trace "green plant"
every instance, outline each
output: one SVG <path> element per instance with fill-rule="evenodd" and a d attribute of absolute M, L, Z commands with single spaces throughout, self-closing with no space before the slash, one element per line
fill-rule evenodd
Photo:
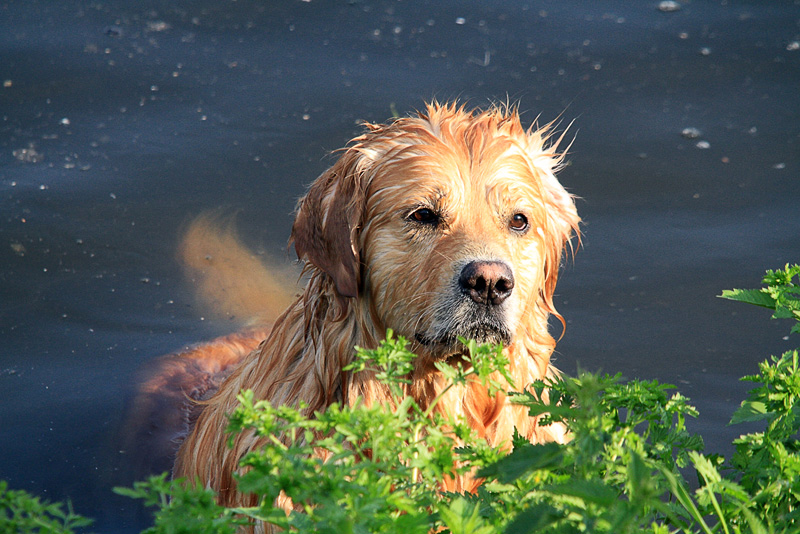
<path fill-rule="evenodd" d="M 250 391 L 240 395 L 241 406 L 231 416 L 230 432 L 252 431 L 271 439 L 263 449 L 247 454 L 242 462 L 248 471 L 239 478 L 239 490 L 260 495 L 259 506 L 235 510 L 243 516 L 303 532 L 337 533 L 360 532 L 392 532 L 425 533 L 444 526 L 452 532 L 478 532 L 483 526 L 476 507 L 460 496 L 443 494 L 438 491 L 441 480 L 457 471 L 470 470 L 471 466 L 456 467 L 456 439 L 473 444 L 471 459 L 476 462 L 497 454 L 485 444 L 481 446 L 468 427 L 461 421 L 446 421 L 432 412 L 435 403 L 424 409 L 401 392 L 414 357 L 406 348 L 406 340 L 388 333 L 381 347 L 374 351 L 358 349 L 351 369 L 355 372 L 377 365 L 379 379 L 388 385 L 392 394 L 389 406 L 355 404 L 352 408 L 334 404 L 310 418 L 301 415 L 302 407 L 272 406 L 267 401 L 255 401 Z M 437 364 L 450 380 L 450 388 L 472 379 L 491 383 L 490 375 L 507 364 L 499 350 L 464 341 L 469 349 L 463 365 Z M 296 509 L 288 515 L 273 504 L 281 493 L 292 499 Z"/>
<path fill-rule="evenodd" d="M 762 280 L 766 287 L 758 289 L 742 289 L 724 290 L 719 297 L 742 302 L 768 308 L 774 310 L 773 319 L 792 319 L 796 320 L 791 329 L 791 333 L 800 333 L 800 264 L 787 265 L 781 270 L 768 270 Z M 795 277 L 799 280 L 794 282 Z"/>
<path fill-rule="evenodd" d="M 245 522 L 234 518 L 233 511 L 217 504 L 215 492 L 201 488 L 202 484 L 196 485 L 201 489 L 187 488 L 182 482 L 167 480 L 168 474 L 164 473 L 157 476 L 152 476 L 147 481 L 136 482 L 132 488 L 115 488 L 114 492 L 121 495 L 142 500 L 145 505 L 157 508 L 154 518 L 154 526 L 145 530 L 142 534 L 233 534 L 237 525 Z"/>
<path fill-rule="evenodd" d="M 355 372 L 374 367 L 380 380 L 389 386 L 392 398 L 388 406 L 357 404 L 351 407 L 334 404 L 310 417 L 302 415 L 303 407 L 273 406 L 265 400 L 255 400 L 251 391 L 243 391 L 239 397 L 240 405 L 230 416 L 229 432 L 252 432 L 270 438 L 264 447 L 245 456 L 241 462 L 246 471 L 238 479 L 238 490 L 258 495 L 258 504 L 252 507 L 221 510 L 208 500 L 188 499 L 200 508 L 193 516 L 209 518 L 222 514 L 228 518 L 266 522 L 291 531 L 328 533 L 385 532 L 427 533 L 434 529 L 446 528 L 451 532 L 489 532 L 476 504 L 461 495 L 440 493 L 439 484 L 446 477 L 495 460 L 501 453 L 476 438 L 469 427 L 460 421 L 447 421 L 432 412 L 436 401 L 424 409 L 401 392 L 414 357 L 406 348 L 406 340 L 389 332 L 380 348 L 373 351 L 358 349 L 351 369 Z M 463 363 L 452 366 L 442 362 L 439 367 L 449 378 L 451 387 L 472 380 L 480 380 L 495 389 L 491 376 L 496 370 L 505 373 L 506 359 L 497 347 L 482 347 L 464 340 L 468 354 Z M 168 486 L 163 477 L 129 490 L 117 490 L 160 507 L 153 532 L 178 532 L 170 529 L 181 514 L 172 512 L 176 487 Z M 470 465 L 457 465 L 457 442 L 470 445 Z M 290 498 L 295 508 L 288 515 L 275 501 L 282 496 Z M 184 499 L 194 491 L 181 488 L 180 493 Z M 164 500 L 167 494 L 173 494 L 173 501 Z"/>
<path fill-rule="evenodd" d="M 229 533 L 248 521 L 266 521 L 292 532 L 345 533 L 383 532 L 475 534 L 572 533 L 800 533 L 800 361 L 797 349 L 759 364 L 758 373 L 742 379 L 757 383 L 730 422 L 764 422 L 765 431 L 740 436 L 732 459 L 702 454 L 703 440 L 686 429 L 686 418 L 698 415 L 687 399 L 664 384 L 582 372 L 575 378 L 539 381 L 510 397 L 543 421 L 567 424 L 573 437 L 567 444 L 532 444 L 516 435 L 511 452 L 490 447 L 461 420 L 446 418 L 402 395 L 413 358 L 404 339 L 388 333 L 385 342 L 375 350 L 358 350 L 351 372 L 370 368 L 389 389 L 392 399 L 387 406 L 333 406 L 308 418 L 300 407 L 273 406 L 245 391 L 239 397 L 241 405 L 231 416 L 229 432 L 254 432 L 269 438 L 265 447 L 244 457 L 238 489 L 258 495 L 257 506 L 230 509 L 217 505 L 212 491 L 186 488 L 162 475 L 117 491 L 157 508 L 151 534 L 192 532 Z M 86 524 L 86 520 L 21 492 L 12 492 L 0 481 L 0 532 L 66 532 Z M 722 297 L 772 308 L 774 317 L 795 319 L 791 332 L 800 332 L 800 266 L 788 266 L 783 270 L 767 272 L 764 289 L 724 291 Z M 439 365 L 452 387 L 478 379 L 493 390 L 500 386 L 491 380 L 509 365 L 499 347 L 487 347 L 463 340 L 468 354 L 459 365 Z M 456 494 L 439 491 L 446 477 L 468 471 L 485 479 L 475 494 Z M 288 515 L 275 502 L 286 496 L 294 506 Z M 692 487 L 683 475 L 694 474 L 698 481 Z"/>
<path fill-rule="evenodd" d="M 67 503 L 65 511 L 63 503 L 49 503 L 20 490 L 9 490 L 6 481 L 0 481 L 0 532 L 5 533 L 32 534 L 36 533 L 69 534 L 73 533 L 76 529 L 89 526 L 92 520 L 73 513 L 71 505 Z"/>
<path fill-rule="evenodd" d="M 682 395 L 666 393 L 670 387 L 654 382 L 636 381 L 620 385 L 619 378 L 582 373 L 579 378 L 539 382 L 513 399 L 529 407 L 532 415 L 548 414 L 547 419 L 569 424 L 575 438 L 566 445 L 549 444 L 533 445 L 517 438 L 511 454 L 490 447 L 462 421 L 446 420 L 401 395 L 412 357 L 404 339 L 388 335 L 386 341 L 375 351 L 358 350 L 354 371 L 379 365 L 381 377 L 393 392 L 392 406 L 333 406 L 311 417 L 302 416 L 302 407 L 271 406 L 268 402 L 255 400 L 250 392 L 241 393 L 240 406 L 231 416 L 230 432 L 251 431 L 270 439 L 267 445 L 242 459 L 247 471 L 239 479 L 239 490 L 259 495 L 258 506 L 226 510 L 240 517 L 270 523 L 291 531 L 308 532 L 484 532 L 669 532 L 664 524 L 689 525 L 693 518 L 675 502 L 669 502 L 670 481 L 682 485 L 678 468 L 688 464 L 692 451 L 700 450 L 703 441 L 685 431 L 685 417 L 697 414 Z M 491 386 L 490 375 L 507 364 L 499 347 L 482 347 L 465 341 L 469 353 L 462 365 L 441 364 L 452 385 L 481 379 Z M 487 480 L 475 496 L 439 492 L 444 477 L 475 469 Z M 292 499 L 294 510 L 288 515 L 275 502 L 282 494 Z M 544 389 L 549 390 L 549 400 L 545 402 Z"/>
<path fill-rule="evenodd" d="M 515 401 L 527 405 L 532 415 L 549 414 L 549 419 L 566 423 L 573 433 L 573 439 L 567 445 L 518 443 L 511 454 L 483 470 L 481 474 L 498 482 L 487 483 L 485 492 L 498 494 L 487 501 L 510 503 L 513 509 L 497 510 L 501 516 L 517 516 L 508 524 L 507 532 L 607 532 L 611 533 L 664 532 L 663 522 L 680 522 L 679 510 L 665 499 L 669 487 L 665 472 L 679 477 L 677 469 L 688 464 L 689 452 L 702 449 L 702 440 L 685 429 L 685 416 L 695 416 L 696 412 L 679 393 L 666 394 L 672 386 L 637 380 L 622 385 L 619 377 L 581 373 L 579 377 L 535 383 L 533 390 L 519 395 Z M 541 393 L 549 389 L 550 401 L 544 402 Z"/>
<path fill-rule="evenodd" d="M 800 532 L 800 443 L 798 433 L 800 429 L 800 373 L 798 367 L 798 350 L 790 350 L 778 357 L 773 356 L 759 365 L 759 374 L 744 376 L 742 380 L 761 384 L 749 392 L 748 397 L 734 415 L 730 423 L 761 421 L 767 422 L 765 432 L 747 434 L 734 441 L 736 451 L 729 466 L 739 479 L 742 488 L 763 512 L 764 523 Z M 768 271 L 762 281 L 766 287 L 756 290 L 736 290 L 724 291 L 721 296 L 728 299 L 759 305 L 774 310 L 773 318 L 795 319 L 790 332 L 800 334 L 800 265 L 786 265 L 783 270 Z"/>

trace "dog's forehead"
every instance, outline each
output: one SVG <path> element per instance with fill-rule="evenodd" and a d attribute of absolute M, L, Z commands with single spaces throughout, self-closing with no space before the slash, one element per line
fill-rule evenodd
<path fill-rule="evenodd" d="M 527 153 L 512 145 L 506 145 L 495 151 L 487 151 L 481 154 L 471 154 L 466 151 L 458 151 L 446 146 L 418 145 L 387 155 L 386 159 L 377 163 L 367 191 L 368 203 L 406 203 L 411 204 L 423 202 L 490 203 L 498 204 L 522 202 L 534 206 L 542 206 L 542 170 L 536 167 Z"/>

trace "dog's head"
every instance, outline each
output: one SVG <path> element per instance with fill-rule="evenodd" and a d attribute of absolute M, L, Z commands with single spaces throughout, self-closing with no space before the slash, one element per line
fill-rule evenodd
<path fill-rule="evenodd" d="M 456 339 L 460 336 L 484 342 L 511 344 L 530 330 L 546 330 L 547 315 L 555 312 L 552 300 L 562 253 L 579 223 L 573 200 L 553 175 L 563 158 L 548 141 L 548 131 L 522 128 L 516 109 L 498 107 L 482 112 L 433 103 L 417 117 L 399 119 L 387 125 L 367 125 L 368 132 L 352 141 L 332 168 L 322 174 L 301 201 L 292 234 L 297 254 L 330 278 L 339 300 L 360 299 L 359 306 L 380 328 L 389 328 L 415 342 L 415 349 L 434 359 L 447 358 L 463 349 Z"/>

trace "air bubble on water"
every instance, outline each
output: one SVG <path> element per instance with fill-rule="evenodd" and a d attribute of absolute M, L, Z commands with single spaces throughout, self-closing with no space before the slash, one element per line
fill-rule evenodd
<path fill-rule="evenodd" d="M 171 29 L 171 25 L 164 21 L 148 21 L 146 27 L 146 31 L 153 32 L 162 32 Z"/>
<path fill-rule="evenodd" d="M 702 133 L 698 128 L 690 127 L 686 127 L 681 131 L 681 135 L 685 138 L 690 139 L 695 139 L 701 137 Z"/>
<path fill-rule="evenodd" d="M 681 5 L 677 1 L 669 0 L 663 0 L 658 5 L 658 10 L 664 12 L 673 12 L 677 11 L 681 9 Z"/>

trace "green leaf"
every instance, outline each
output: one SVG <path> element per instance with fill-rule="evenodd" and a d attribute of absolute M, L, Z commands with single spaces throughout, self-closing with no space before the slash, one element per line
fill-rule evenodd
<path fill-rule="evenodd" d="M 728 425 L 740 424 L 738 423 L 759 421 L 770 418 L 771 412 L 768 411 L 765 403 L 757 401 L 743 401 L 741 405 L 733 415 Z"/>
<path fill-rule="evenodd" d="M 546 528 L 563 519 L 564 514 L 553 507 L 545 504 L 540 504 L 535 506 L 528 508 L 522 512 L 509 524 L 505 530 L 505 534 L 534 534 L 545 530 Z"/>
<path fill-rule="evenodd" d="M 776 305 L 775 299 L 763 290 L 750 289 L 746 290 L 740 289 L 735 289 L 731 290 L 723 290 L 722 294 L 718 297 L 741 302 L 747 303 L 772 309 L 775 309 Z"/>
<path fill-rule="evenodd" d="M 689 455 L 697 471 L 703 478 L 707 484 L 712 484 L 721 481 L 721 476 L 715 465 L 706 457 L 698 452 L 692 451 Z"/>
<path fill-rule="evenodd" d="M 546 487 L 546 490 L 554 494 L 576 497 L 588 503 L 595 504 L 602 507 L 609 507 L 619 498 L 619 491 L 616 489 L 598 481 L 588 480 L 571 480 L 561 484 Z"/>
<path fill-rule="evenodd" d="M 646 491 L 653 479 L 651 470 L 647 469 L 644 460 L 641 455 L 632 450 L 630 461 L 628 465 L 628 478 L 630 486 L 630 500 L 633 502 L 645 497 Z"/>
<path fill-rule="evenodd" d="M 563 445 L 551 442 L 543 444 L 525 444 L 517 448 L 511 453 L 494 464 L 487 466 L 477 474 L 481 477 L 494 477 L 502 483 L 507 483 L 515 480 L 534 470 L 554 468 L 562 464 L 564 457 Z"/>
<path fill-rule="evenodd" d="M 480 507 L 479 503 L 472 503 L 462 497 L 458 497 L 450 503 L 440 505 L 439 512 L 441 518 L 452 534 L 494 534 L 494 528 L 486 524 L 480 515 Z"/>
<path fill-rule="evenodd" d="M 754 513 L 746 508 L 742 507 L 740 511 L 745 518 L 750 528 L 751 534 L 769 534 L 769 532 L 762 522 L 758 518 Z"/>
<path fill-rule="evenodd" d="M 703 513 L 699 511 L 685 485 L 682 477 L 678 474 L 674 473 L 662 466 L 658 466 L 661 473 L 667 481 L 671 489 L 672 494 L 680 504 L 688 515 L 694 522 L 694 526 L 699 527 L 704 534 L 712 534 L 713 531 L 706 522 L 703 516 Z"/>

